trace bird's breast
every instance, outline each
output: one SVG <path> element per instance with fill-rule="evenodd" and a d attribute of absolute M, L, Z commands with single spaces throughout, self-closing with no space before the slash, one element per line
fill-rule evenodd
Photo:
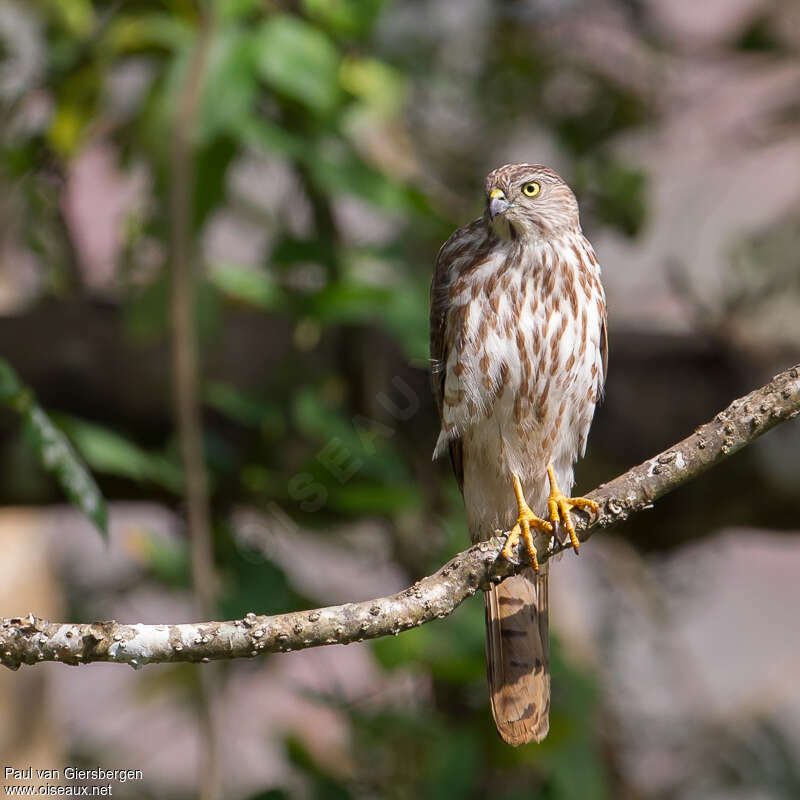
<path fill-rule="evenodd" d="M 513 461 L 526 459 L 535 444 L 538 458 L 562 450 L 571 451 L 573 460 L 582 448 L 602 381 L 600 348 L 602 307 L 595 296 L 600 283 L 581 276 L 580 250 L 567 245 L 560 251 L 550 245 L 532 251 L 503 245 L 478 264 L 462 272 L 452 280 L 446 337 L 448 344 L 443 403 L 443 430 L 437 450 L 441 449 L 449 438 L 462 435 L 465 446 L 471 446 L 477 457 L 495 458 L 500 439 Z"/>

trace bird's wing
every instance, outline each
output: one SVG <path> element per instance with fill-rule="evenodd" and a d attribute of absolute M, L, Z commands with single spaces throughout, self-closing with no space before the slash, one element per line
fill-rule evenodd
<path fill-rule="evenodd" d="M 608 345 L 607 322 L 607 308 L 604 296 L 601 292 L 599 301 L 600 311 L 600 332 L 599 351 L 601 362 L 601 371 L 597 377 L 595 394 L 597 403 L 601 402 L 604 396 L 608 369 Z M 583 441 L 583 447 L 585 450 L 586 442 L 586 436 L 588 436 L 588 426 Z M 583 449 L 580 454 L 583 455 Z"/>
<path fill-rule="evenodd" d="M 442 247 L 437 258 L 430 289 L 430 353 L 432 389 L 440 419 L 443 413 L 444 389 L 446 378 L 447 354 L 446 337 L 447 315 L 449 308 L 449 292 L 450 280 L 447 260 L 443 255 L 450 240 Z"/>
<path fill-rule="evenodd" d="M 469 225 L 455 231 L 440 249 L 436 262 L 430 290 L 430 348 L 432 388 L 440 419 L 444 423 L 444 400 L 448 360 L 454 341 L 452 328 L 448 326 L 448 313 L 451 307 L 450 288 L 455 277 L 456 261 L 473 241 L 481 221 L 477 220 Z M 453 470 L 460 489 L 463 489 L 463 456 L 461 440 L 456 437 L 449 440 L 448 447 Z"/>
<path fill-rule="evenodd" d="M 608 346 L 607 323 L 607 312 L 604 304 L 601 326 L 601 332 L 600 347 L 602 362 L 602 380 L 604 384 L 607 377 L 608 361 Z"/>

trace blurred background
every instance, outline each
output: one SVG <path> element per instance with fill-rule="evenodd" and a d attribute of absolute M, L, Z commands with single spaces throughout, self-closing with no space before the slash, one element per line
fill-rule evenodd
<path fill-rule="evenodd" d="M 428 377 L 427 289 L 437 249 L 453 229 L 481 213 L 483 176 L 501 163 L 522 159 L 553 165 L 577 191 L 585 230 L 600 256 L 609 303 L 610 373 L 577 486 L 588 490 L 687 435 L 726 405 L 800 358 L 800 5 L 790 0 L 600 0 L 412 0 L 207 0 L 0 0 L 0 597 L 0 615 L 158 622 L 279 612 L 390 594 L 428 573 L 467 545 L 461 502 L 447 463 L 430 462 L 438 427 Z M 481 598 L 466 603 L 452 617 L 390 639 L 206 667 L 38 666 L 0 674 L 0 766 L 141 768 L 144 779 L 114 786 L 115 798 L 499 798 L 700 800 L 800 797 L 800 521 L 800 424 L 782 426 L 734 458 L 552 568 L 553 691 L 551 732 L 545 743 L 512 750 L 498 740 L 487 708 Z"/>

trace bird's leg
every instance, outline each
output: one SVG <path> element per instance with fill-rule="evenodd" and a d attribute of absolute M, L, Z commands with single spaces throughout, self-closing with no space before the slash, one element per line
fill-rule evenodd
<path fill-rule="evenodd" d="M 536 548 L 531 528 L 552 534 L 553 528 L 549 522 L 536 516 L 532 511 L 525 500 L 519 477 L 516 473 L 512 473 L 514 491 L 518 506 L 518 516 L 517 523 L 510 532 L 500 554 L 507 560 L 511 560 L 512 550 L 518 540 L 522 537 L 534 570 L 538 571 L 539 567 Z"/>
<path fill-rule="evenodd" d="M 555 531 L 559 518 L 563 523 L 569 535 L 572 546 L 577 554 L 579 550 L 579 543 L 570 514 L 572 508 L 587 508 L 594 512 L 598 511 L 599 506 L 595 501 L 581 497 L 570 498 L 563 495 L 558 485 L 552 464 L 547 469 L 551 489 L 548 501 L 549 517 Z"/>

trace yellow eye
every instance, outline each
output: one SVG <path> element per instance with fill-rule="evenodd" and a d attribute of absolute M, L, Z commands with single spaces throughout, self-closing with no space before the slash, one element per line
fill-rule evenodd
<path fill-rule="evenodd" d="M 523 185 L 522 190 L 525 195 L 529 197 L 534 197 L 538 195 L 541 191 L 541 187 L 540 183 L 536 182 L 530 182 Z"/>

